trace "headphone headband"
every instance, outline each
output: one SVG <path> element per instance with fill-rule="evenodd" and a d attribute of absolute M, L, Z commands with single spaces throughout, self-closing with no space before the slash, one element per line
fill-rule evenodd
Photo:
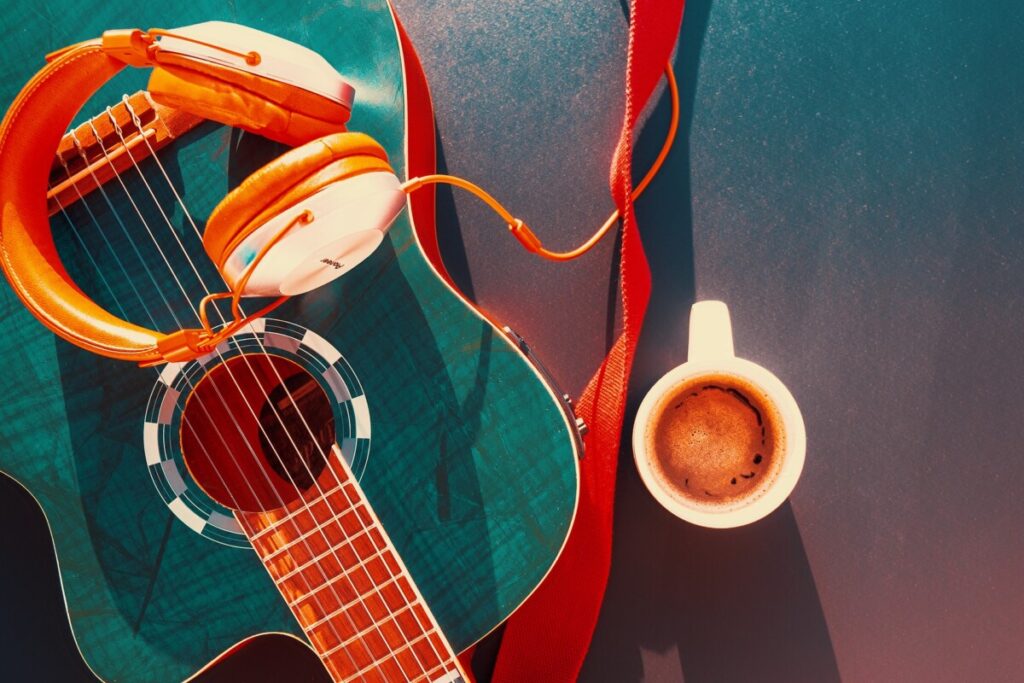
<path fill-rule="evenodd" d="M 286 142 L 320 136 L 320 129 L 343 130 L 355 92 L 323 58 L 308 49 L 259 31 L 221 22 L 208 22 L 170 32 L 129 30 L 106 32 L 102 38 L 80 43 L 48 56 L 48 63 L 22 89 L 0 125 L 0 264 L 23 304 L 54 333 L 83 348 L 105 356 L 142 363 L 183 360 L 197 356 L 205 334 L 199 330 L 182 330 L 169 335 L 128 322 L 100 307 L 75 284 L 60 261 L 49 225 L 46 196 L 53 155 L 72 120 L 87 100 L 126 65 L 151 66 L 169 78 L 219 79 L 237 87 L 244 94 L 215 103 L 207 117 L 232 125 L 244 125 L 256 110 Z"/>
<path fill-rule="evenodd" d="M 51 233 L 46 203 L 48 180 L 54 151 L 77 112 L 94 93 L 124 67 L 124 63 L 107 55 L 98 39 L 74 47 L 58 55 L 29 81 L 15 100 L 0 127 L 0 263 L 17 294 L 28 309 L 53 332 L 70 341 L 102 355 L 139 362 L 149 362 L 162 358 L 157 348 L 166 336 L 116 317 L 92 301 L 71 279 L 60 260 Z"/>
<path fill-rule="evenodd" d="M 300 89 L 322 97 L 351 110 L 356 92 L 321 55 L 306 47 L 249 27 L 217 21 L 211 21 L 178 28 L 171 31 L 151 30 L 148 35 L 155 39 L 153 44 L 156 48 L 152 61 L 158 64 L 185 61 L 241 71 Z"/>

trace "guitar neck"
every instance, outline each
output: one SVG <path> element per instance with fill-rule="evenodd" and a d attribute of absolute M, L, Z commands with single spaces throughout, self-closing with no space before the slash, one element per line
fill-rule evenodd
<path fill-rule="evenodd" d="M 392 543 L 351 472 L 338 447 L 334 446 L 326 468 L 309 490 L 283 508 L 268 512 L 235 512 L 239 522 L 291 610 L 335 681 L 423 681 L 431 683 L 450 683 L 466 681 L 455 656 Z"/>

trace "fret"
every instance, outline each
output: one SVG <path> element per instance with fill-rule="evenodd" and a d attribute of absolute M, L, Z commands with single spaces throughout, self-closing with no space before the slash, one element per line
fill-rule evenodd
<path fill-rule="evenodd" d="M 291 548 L 289 552 L 283 556 L 265 562 L 272 571 L 275 581 L 284 581 L 316 562 L 331 559 L 332 571 L 339 571 L 344 567 L 350 567 L 360 562 L 377 551 L 377 547 L 373 542 L 373 527 L 369 527 L 366 532 L 360 532 L 349 537 L 346 533 L 339 533 L 338 537 L 331 539 L 327 534 L 308 539 L 300 546 Z"/>
<path fill-rule="evenodd" d="M 368 563 L 366 572 L 355 572 L 355 558 L 342 552 L 339 556 L 329 555 L 323 558 L 319 563 L 308 566 L 287 580 L 276 583 L 289 601 L 299 601 L 306 595 L 320 588 L 330 580 L 335 580 L 331 594 L 346 603 L 360 596 L 367 597 L 374 595 L 374 584 L 385 582 L 394 572 L 386 576 L 384 571 L 387 567 L 382 556 L 375 558 Z M 399 605 L 417 599 L 408 582 L 400 580 L 396 582 L 395 587 L 385 586 L 382 592 L 391 605 L 398 599 Z M 337 606 L 330 604 L 331 596 L 326 596 L 327 602 L 320 595 L 312 600 L 314 608 L 322 608 L 326 605 L 328 609 Z M 295 590 L 297 578 L 307 585 L 304 590 Z"/>
<path fill-rule="evenodd" d="M 340 607 L 312 623 L 303 625 L 303 629 L 312 629 L 319 626 L 328 620 L 342 613 L 359 602 L 365 601 L 365 598 L 359 598 Z M 399 612 L 409 609 L 410 605 L 406 605 L 398 609 Z M 394 577 L 386 583 L 396 581 L 401 577 Z M 371 617 L 375 616 L 371 612 Z M 374 590 L 380 590 L 380 587 Z"/>
<path fill-rule="evenodd" d="M 414 640 L 408 642 L 398 649 L 388 655 L 388 659 L 397 659 L 400 652 L 411 650 L 418 644 L 428 639 L 429 634 L 424 634 Z M 373 667 L 378 664 L 375 663 L 352 674 L 352 678 L 357 678 L 367 673 Z M 435 669 L 440 664 L 444 664 L 439 659 L 435 653 L 432 661 L 438 664 L 430 664 L 427 671 Z M 415 676 L 420 677 L 424 675 L 423 667 L 421 666 L 417 672 Z"/>
<path fill-rule="evenodd" d="M 461 674 L 461 669 L 457 659 L 447 642 L 439 631 L 435 630 L 430 633 L 428 639 L 430 643 L 432 651 L 440 653 L 442 661 L 442 665 L 451 667 L 451 669 Z"/>
<path fill-rule="evenodd" d="M 296 508 L 280 517 L 272 517 L 273 512 L 265 514 L 270 520 L 269 525 L 259 530 L 251 537 L 250 541 L 256 541 L 273 531 L 279 530 L 278 526 L 288 521 L 297 515 L 303 512 L 309 512 L 309 509 L 316 498 L 324 498 L 342 489 L 342 486 L 338 485 L 330 490 L 316 496 L 313 500 L 299 502 Z"/>
<path fill-rule="evenodd" d="M 433 678 L 436 670 L 429 672 L 423 679 L 429 683 L 461 683 L 465 680 L 461 677 L 461 673 L 457 667 L 447 668 L 451 665 L 443 665 L 439 668 L 442 675 L 438 678 Z M 417 678 L 414 683 L 418 682 Z"/>
<path fill-rule="evenodd" d="M 460 680 L 460 673 L 458 669 L 449 663 L 442 662 L 437 666 L 425 672 L 418 678 L 413 679 L 411 683 L 417 683 L 422 680 L 428 683 L 453 683 Z"/>
<path fill-rule="evenodd" d="M 409 596 L 413 595 L 405 576 L 398 576 L 380 585 L 373 593 L 358 597 L 349 591 L 344 602 L 350 607 L 358 607 L 358 610 L 347 617 L 354 623 L 361 619 L 379 622 L 384 622 L 392 614 L 411 603 Z M 332 600 L 329 595 L 325 595 L 326 599 L 301 605 L 297 605 L 294 609 L 301 624 L 326 612 L 338 609 L 339 601 Z M 396 620 L 403 637 L 411 637 L 425 629 L 414 615 L 403 615 Z"/>
<path fill-rule="evenodd" d="M 338 664 L 332 659 L 323 659 L 324 663 L 335 681 L 366 683 L 391 683 L 409 681 L 413 680 L 413 677 L 405 674 L 396 661 L 390 660 L 381 663 L 374 669 L 360 677 L 356 678 L 351 676 L 352 667 L 350 662 L 347 666 Z"/>
<path fill-rule="evenodd" d="M 392 609 L 382 599 L 374 600 L 372 596 L 377 593 L 382 593 L 389 590 L 385 582 L 379 586 L 371 580 L 362 581 L 356 577 L 353 570 L 335 575 L 328 581 L 333 583 L 344 579 L 338 590 L 332 592 L 337 598 L 336 602 L 326 595 L 326 600 L 314 597 L 306 600 L 305 604 L 297 604 L 296 609 L 299 614 L 306 617 L 303 623 L 309 621 L 309 616 L 317 617 L 327 611 L 333 611 L 341 608 L 339 603 L 351 604 L 362 602 L 369 612 L 372 606 L 377 613 L 373 615 L 379 617 L 382 604 L 388 612 Z M 408 596 L 399 593 L 400 601 L 399 606 L 410 603 Z M 394 577 L 396 586 L 401 587 L 400 577 Z"/>
<path fill-rule="evenodd" d="M 371 557 L 383 543 L 383 537 L 378 528 L 364 526 L 353 513 L 346 513 L 339 524 L 328 525 L 319 533 L 290 548 L 287 552 L 264 562 L 273 566 L 275 577 L 279 578 L 318 557 L 322 558 L 333 548 L 336 554 L 334 559 L 347 568 Z M 362 531 L 353 531 L 356 527 Z"/>
<path fill-rule="evenodd" d="M 337 546 L 333 546 L 319 554 L 310 558 L 302 564 L 292 569 L 285 574 L 275 579 L 276 582 L 280 582 L 285 581 L 301 571 L 330 557 L 336 557 L 341 551 L 341 547 Z M 388 549 L 386 547 L 378 550 L 372 555 L 366 558 L 355 557 L 361 562 L 370 561 Z M 351 569 L 353 570 L 361 568 L 361 564 Z M 343 576 L 350 572 L 343 572 Z"/>
<path fill-rule="evenodd" d="M 317 593 L 325 588 L 329 587 L 333 582 L 347 577 L 343 575 L 338 575 L 329 579 L 329 580 L 297 599 L 288 603 L 290 607 L 296 607 L 306 600 L 314 598 Z M 382 583 L 378 584 L 374 592 L 379 593 L 390 587 L 402 577 L 399 575 L 393 577 Z M 372 593 L 362 597 L 366 598 L 373 597 Z"/>
<path fill-rule="evenodd" d="M 365 599 L 358 600 L 345 610 L 337 610 L 337 615 L 345 614 L 346 618 L 340 623 L 326 619 L 315 625 L 311 624 L 305 630 L 313 643 L 327 652 L 322 656 L 341 651 L 358 661 L 361 653 L 345 650 L 357 641 L 378 661 L 397 649 L 401 650 L 409 640 L 422 641 L 426 647 L 417 647 L 410 650 L 415 666 L 423 665 L 417 670 L 417 674 L 425 667 L 429 669 L 446 653 L 450 653 L 442 638 L 436 634 L 433 622 L 425 608 L 418 602 L 413 602 L 417 597 L 412 585 L 403 574 L 395 578 L 395 583 L 401 586 L 400 601 L 393 601 L 389 608 L 382 603 L 373 613 L 368 608 Z M 338 642 L 339 633 L 344 633 L 345 640 Z M 424 633 L 430 637 L 423 642 Z M 382 585 L 379 590 L 383 591 L 387 588 Z M 360 630 L 352 631 L 353 625 Z"/>
<path fill-rule="evenodd" d="M 368 654 L 371 662 L 382 660 L 391 648 L 389 642 L 405 642 L 397 628 L 391 628 L 394 624 L 377 623 L 360 603 L 356 603 L 337 618 L 313 629 L 305 630 L 306 635 L 323 658 L 323 653 L 340 651 L 356 659 L 361 658 L 364 651 Z M 345 647 L 338 647 L 345 644 L 356 635 L 359 636 Z M 391 637 L 385 636 L 386 631 Z"/>
<path fill-rule="evenodd" d="M 343 642 L 324 653 L 324 656 L 328 656 L 334 652 L 348 646 L 365 635 L 376 627 L 384 625 L 384 622 L 374 622 L 374 624 L 369 628 L 350 636 L 349 639 Z M 394 614 L 389 620 L 393 620 L 397 626 L 397 620 L 400 615 L 412 610 L 413 605 L 407 605 Z M 306 628 L 313 629 L 342 611 L 340 611 L 330 615 L 319 622 L 311 625 Z M 425 632 L 421 637 L 428 635 Z M 384 644 L 389 645 L 386 640 Z"/>
<path fill-rule="evenodd" d="M 412 638 L 434 627 L 425 617 L 425 611 L 421 604 L 405 601 L 395 607 L 388 607 L 382 615 L 379 605 L 373 612 L 367 602 L 359 597 L 348 603 L 346 608 L 338 612 L 346 618 L 332 624 L 334 628 L 324 630 L 323 625 L 314 627 L 310 626 L 304 628 L 308 635 L 322 643 L 328 649 L 335 647 L 354 635 L 375 625 L 391 625 L 392 620 L 397 628 L 396 634 L 404 638 Z M 399 577 L 400 583 L 406 577 Z M 404 612 L 410 606 L 412 611 Z"/>
<path fill-rule="evenodd" d="M 272 561 L 275 557 L 288 550 L 293 546 L 303 541 L 313 534 L 333 523 L 339 521 L 345 516 L 350 514 L 350 510 L 343 510 L 336 515 L 325 521 L 316 525 L 309 530 L 304 532 L 299 536 L 286 542 L 268 555 L 264 557 L 264 561 Z M 359 531 L 350 538 L 354 538 L 372 531 L 372 526 Z M 357 504 L 362 506 L 362 503 Z"/>
<path fill-rule="evenodd" d="M 450 670 L 461 676 L 461 669 L 395 549 L 336 447 L 316 484 L 324 493 L 311 492 L 277 511 L 254 513 L 237 513 L 259 556 L 315 649 L 336 681 L 419 681 L 444 680 Z"/>

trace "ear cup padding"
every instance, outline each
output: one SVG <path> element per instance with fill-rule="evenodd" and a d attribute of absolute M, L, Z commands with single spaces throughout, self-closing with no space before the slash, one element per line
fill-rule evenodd
<path fill-rule="evenodd" d="M 162 56 L 150 77 L 148 89 L 154 100 L 224 124 L 242 128 L 280 142 L 294 146 L 303 144 L 319 137 L 343 130 L 350 115 L 348 107 L 295 86 L 249 73 L 196 61 L 189 61 L 187 67 L 176 64 Z"/>
<path fill-rule="evenodd" d="M 220 268 L 236 246 L 270 218 L 291 207 L 332 183 L 372 171 L 388 171 L 393 173 L 383 148 L 370 137 L 361 133 L 337 133 L 314 141 L 288 152 L 255 172 L 228 194 L 212 212 L 207 222 L 203 237 L 204 247 L 213 262 Z"/>
<path fill-rule="evenodd" d="M 379 158 L 367 155 L 357 155 L 336 160 L 319 170 L 304 177 L 272 201 L 240 227 L 234 225 L 224 228 L 225 223 L 214 223 L 212 233 L 209 222 L 204 239 L 204 244 L 211 259 L 220 268 L 237 246 L 241 243 L 253 232 L 273 217 L 294 206 L 329 185 L 365 173 L 376 171 L 393 172 L 389 164 Z"/>

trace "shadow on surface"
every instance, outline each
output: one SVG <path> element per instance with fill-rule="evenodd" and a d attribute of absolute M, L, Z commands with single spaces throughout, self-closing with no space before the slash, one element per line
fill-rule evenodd
<path fill-rule="evenodd" d="M 3 679 L 14 681 L 41 680 L 41 676 L 54 676 L 51 680 L 93 682 L 98 680 L 89 670 L 77 649 L 70 628 L 62 596 L 53 543 L 43 512 L 28 491 L 5 474 L 0 474 L 0 498 L 4 503 L 4 522 L 17 531 L 17 561 L 0 562 L 0 602 L 7 610 L 6 614 L 19 617 L 0 620 L 0 642 L 4 644 Z"/>
<path fill-rule="evenodd" d="M 437 184 L 435 192 L 435 217 L 439 249 L 442 256 L 444 268 L 461 293 L 471 301 L 475 301 L 475 293 L 464 242 L 462 229 L 455 203 L 453 187 L 447 184 Z M 440 131 L 435 120 L 436 173 L 447 174 L 451 172 L 448 167 Z"/>
<path fill-rule="evenodd" d="M 249 683 L 276 683 L 280 681 L 292 681 L 296 683 L 329 683 L 332 679 L 316 654 L 306 645 L 294 638 L 279 634 L 265 634 L 245 643 L 229 656 L 206 672 L 191 679 L 195 683 L 236 683 L 243 680 Z"/>
<path fill-rule="evenodd" d="M 668 566 L 677 569 L 687 588 L 679 597 L 679 607 L 686 618 L 680 625 L 679 650 L 687 681 L 763 680 L 828 682 L 840 680 L 832 644 L 796 520 L 787 502 L 768 518 L 747 527 L 723 532 L 700 528 L 673 520 L 661 520 L 660 524 L 678 526 L 676 550 L 685 557 L 666 557 Z"/>
<path fill-rule="evenodd" d="M 664 510 L 645 489 L 634 467 L 630 439 L 633 415 L 646 390 L 668 369 L 685 361 L 689 308 L 696 298 L 689 140 L 701 51 L 712 1 L 692 0 L 687 4 L 676 63 L 681 97 L 680 137 L 648 195 L 638 201 L 636 211 L 653 280 L 653 290 L 635 362 L 620 454 L 612 569 L 599 622 L 580 681 L 645 681 L 699 683 L 709 681 L 839 681 L 837 665 L 821 606 L 796 522 L 788 503 L 764 520 L 744 528 L 726 531 L 706 529 L 683 522 Z M 671 107 L 663 96 L 641 135 L 634 156 L 635 174 L 642 174 L 658 151 Z"/>
<path fill-rule="evenodd" d="M 599 626 L 581 680 L 650 681 L 699 683 L 709 681 L 751 681 L 824 682 L 840 680 L 833 649 L 795 518 L 788 502 L 767 518 L 749 526 L 732 530 L 709 530 L 683 522 L 662 509 L 648 493 L 634 472 L 630 457 L 622 463 L 613 570 Z"/>

